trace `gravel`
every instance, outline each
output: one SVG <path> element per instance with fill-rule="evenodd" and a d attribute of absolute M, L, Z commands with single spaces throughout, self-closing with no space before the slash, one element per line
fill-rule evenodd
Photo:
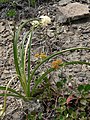
<path fill-rule="evenodd" d="M 47 27 L 47 30 L 42 28 L 37 30 L 36 31 L 33 37 L 32 50 L 33 51 L 32 56 L 34 54 L 38 52 L 46 52 L 48 56 L 54 52 L 55 52 L 69 48 L 76 47 L 90 47 L 90 20 L 89 18 L 81 19 L 74 21 L 70 21 L 69 23 L 63 24 L 59 23 L 56 18 L 58 15 L 59 10 L 55 8 L 58 4 L 58 2 L 50 2 L 52 3 L 45 4 L 40 5 L 34 13 L 34 15 L 31 15 L 32 17 L 36 16 L 38 17 L 41 15 L 46 15 L 50 16 L 52 20 L 52 24 Z M 0 19 L 0 85 L 5 84 L 3 85 L 7 84 L 10 79 L 15 73 L 15 67 L 14 69 L 12 42 L 12 36 L 9 34 L 13 32 L 13 21 L 2 19 Z M 62 69 L 62 70 L 66 77 L 69 78 L 69 76 L 72 76 L 72 80 L 75 81 L 76 81 L 77 84 L 86 83 L 90 83 L 90 66 L 84 65 L 71 65 L 69 66 Z M 57 58 L 61 58 L 64 61 L 70 61 L 79 60 L 83 61 L 90 62 L 90 51 L 87 51 L 82 50 L 78 51 L 64 53 L 63 55 L 58 55 Z M 12 120 L 22 120 L 19 118 L 18 119 L 15 111 L 12 115 L 13 117 L 9 119 Z M 13 85 L 14 84 L 16 89 L 18 89 L 20 88 L 18 80 L 13 81 Z M 36 62 L 34 61 L 36 60 L 32 57 L 32 63 Z M 56 74 L 52 76 L 57 78 L 59 76 Z M 26 13 L 23 14 L 25 15 L 21 18 L 24 18 Z M 49 66 L 50 66 L 50 62 L 49 65 L 47 64 L 45 65 Z M 27 10 L 30 12 L 31 12 L 29 9 Z M 7 118 L 3 119 L 6 120 L 7 120 Z M 29 18 L 31 18 L 30 15 L 29 16 Z M 10 104 L 10 100 L 8 103 Z M 22 11 L 24 12 L 23 8 Z M 88 0 L 87 4 L 89 2 Z M 13 107 L 16 108 L 16 107 L 17 106 Z M 20 112 L 20 111 L 21 110 L 17 111 Z M 20 117 L 19 115 L 17 116 Z"/>

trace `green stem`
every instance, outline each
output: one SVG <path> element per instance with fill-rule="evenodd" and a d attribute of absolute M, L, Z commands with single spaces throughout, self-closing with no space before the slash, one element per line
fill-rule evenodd
<path fill-rule="evenodd" d="M 30 0 L 28 0 L 29 7 L 30 9 Z"/>

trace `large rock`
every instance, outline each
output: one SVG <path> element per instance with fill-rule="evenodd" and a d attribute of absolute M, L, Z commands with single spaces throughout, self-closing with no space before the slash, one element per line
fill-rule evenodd
<path fill-rule="evenodd" d="M 73 1 L 71 0 L 60 0 L 59 3 L 59 5 L 64 6 L 62 5 L 67 5 L 69 3 Z"/>
<path fill-rule="evenodd" d="M 84 4 L 81 4 L 77 2 L 73 3 L 69 3 L 68 5 L 61 7 L 62 6 L 58 6 L 59 12 L 60 10 L 60 15 L 58 15 L 58 22 L 63 23 L 67 21 L 66 19 L 67 19 L 71 18 L 71 20 L 75 20 L 89 16 L 90 14 L 89 10 L 88 5 Z M 65 20 L 62 21 L 62 16 L 63 14 L 63 18 L 65 18 Z M 62 15 L 61 14 L 62 12 Z"/>

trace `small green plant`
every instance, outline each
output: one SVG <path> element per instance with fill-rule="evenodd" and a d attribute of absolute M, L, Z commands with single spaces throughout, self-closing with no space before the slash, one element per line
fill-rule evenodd
<path fill-rule="evenodd" d="M 30 8 L 30 4 L 32 6 L 35 6 L 36 2 L 36 0 L 28 0 L 29 6 Z"/>
<path fill-rule="evenodd" d="M 82 120 L 81 119 L 85 120 L 89 119 L 89 114 L 87 113 L 89 113 L 88 109 L 89 111 L 90 98 L 89 94 L 90 88 L 90 84 L 81 84 L 83 85 L 79 85 L 77 86 L 77 90 L 76 92 L 74 88 L 73 92 L 74 90 L 74 95 L 72 92 L 72 95 L 69 91 L 67 95 L 63 94 L 62 96 L 59 96 L 58 100 L 58 104 L 59 104 L 56 108 L 56 120 L 63 120 L 74 119 L 78 119 Z"/>
<path fill-rule="evenodd" d="M 16 14 L 16 10 L 14 9 L 9 10 L 7 12 L 7 16 L 10 17 L 14 17 Z"/>
<path fill-rule="evenodd" d="M 9 2 L 9 0 L 0 0 L 0 3 L 4 3 Z"/>
<path fill-rule="evenodd" d="M 13 43 L 13 48 L 14 60 L 16 71 L 16 76 L 10 80 L 10 81 L 7 86 L 3 87 L 4 86 L 0 86 L 0 90 L 5 91 L 5 93 L 0 93 L 0 96 L 4 96 L 4 106 L 0 113 L 2 115 L 4 113 L 6 106 L 6 100 L 7 96 L 13 96 L 17 98 L 23 99 L 25 101 L 31 101 L 29 100 L 33 99 L 34 94 L 38 91 L 38 86 L 42 83 L 45 78 L 47 78 L 47 75 L 63 66 L 63 67 L 68 65 L 81 64 L 81 65 L 83 64 L 90 65 L 90 63 L 89 62 L 79 61 L 63 62 L 62 60 L 58 59 L 54 61 L 51 63 L 51 67 L 46 70 L 42 75 L 37 78 L 35 78 L 35 73 L 39 68 L 42 65 L 46 63 L 46 62 L 60 54 L 70 51 L 81 50 L 90 50 L 90 48 L 83 47 L 81 48 L 72 48 L 60 51 L 53 54 L 47 57 L 45 53 L 37 54 L 35 56 L 40 58 L 41 59 L 42 59 L 36 66 L 32 71 L 31 66 L 31 47 L 33 32 L 35 29 L 36 28 L 39 26 L 45 27 L 48 23 L 51 23 L 51 19 L 47 16 L 42 16 L 40 17 L 42 19 L 38 20 L 26 20 L 22 22 L 17 30 L 16 28 L 14 32 Z M 21 87 L 22 87 L 22 92 L 17 91 L 9 87 L 10 85 L 10 84 L 15 77 L 17 77 L 19 79 Z M 30 22 L 32 25 L 32 26 L 30 30 L 26 32 L 25 36 L 23 37 L 22 42 L 18 48 L 18 41 L 22 30 L 25 25 Z M 34 85 L 31 90 L 30 88 L 30 84 L 33 79 L 34 81 Z M 59 83 L 61 82 L 57 83 L 57 87 L 62 86 L 63 83 Z M 26 57 L 27 59 L 28 62 L 26 62 Z M 26 69 L 27 67 L 27 71 Z"/>

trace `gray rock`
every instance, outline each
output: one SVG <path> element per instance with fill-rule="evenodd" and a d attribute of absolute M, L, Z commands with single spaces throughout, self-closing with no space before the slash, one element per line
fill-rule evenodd
<path fill-rule="evenodd" d="M 54 33 L 53 30 L 47 30 L 47 34 L 50 38 L 54 37 Z"/>
<path fill-rule="evenodd" d="M 80 0 L 84 3 L 88 3 L 89 5 L 90 1 L 90 0 Z"/>
<path fill-rule="evenodd" d="M 74 2 L 76 3 L 69 3 L 68 5 L 61 7 L 60 5 L 58 8 L 60 12 L 60 14 L 58 16 L 58 21 L 60 21 L 60 23 L 65 23 L 67 20 L 72 19 L 70 20 L 75 20 L 83 18 L 88 17 L 90 14 L 89 10 L 88 5 L 77 3 L 79 2 Z"/>
<path fill-rule="evenodd" d="M 87 39 L 88 37 L 87 33 L 86 35 L 85 33 L 83 36 L 84 39 Z M 84 45 L 86 44 L 85 42 Z"/>
<path fill-rule="evenodd" d="M 82 82 L 85 80 L 81 77 L 78 77 L 78 79 L 81 83 Z"/>
<path fill-rule="evenodd" d="M 43 107 L 41 106 L 41 102 L 40 104 L 38 99 L 37 101 L 32 100 L 28 102 L 23 102 L 25 101 L 22 102 L 23 106 L 23 110 L 26 111 L 24 110 L 28 110 L 29 113 L 34 112 L 43 111 Z"/>
<path fill-rule="evenodd" d="M 90 0 L 87 0 L 87 3 L 90 3 Z"/>
<path fill-rule="evenodd" d="M 66 16 L 62 14 L 62 15 L 57 14 L 56 17 L 57 22 L 61 23 L 65 23 L 67 21 L 67 17 Z"/>
<path fill-rule="evenodd" d="M 5 25 L 4 27 L 3 22 L 1 22 L 0 25 L 0 33 L 2 33 L 5 29 Z"/>
<path fill-rule="evenodd" d="M 21 116 L 20 116 L 19 112 L 20 111 L 16 112 L 12 115 L 14 120 L 20 120 Z"/>
<path fill-rule="evenodd" d="M 73 0 L 60 0 L 59 2 L 59 6 L 60 4 L 62 6 L 67 4 L 71 2 Z"/>

